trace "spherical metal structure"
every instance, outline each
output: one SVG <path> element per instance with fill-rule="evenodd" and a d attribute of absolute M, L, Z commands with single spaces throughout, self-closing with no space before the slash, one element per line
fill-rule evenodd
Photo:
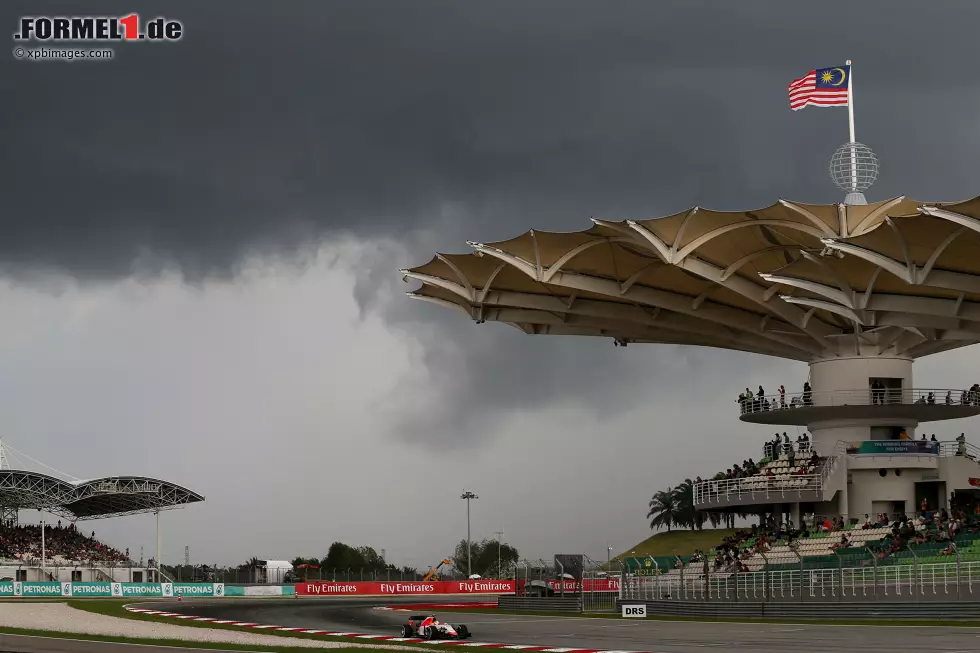
<path fill-rule="evenodd" d="M 830 160 L 829 171 L 831 177 L 835 184 L 842 190 L 849 193 L 862 193 L 869 188 L 877 179 L 879 169 L 877 157 L 868 146 L 860 143 L 851 142 L 845 144 L 838 148 Z"/>

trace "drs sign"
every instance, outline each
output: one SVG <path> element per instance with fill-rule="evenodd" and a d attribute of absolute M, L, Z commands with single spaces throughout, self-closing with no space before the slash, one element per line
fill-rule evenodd
<path fill-rule="evenodd" d="M 622 617 L 627 618 L 644 618 L 647 616 L 646 611 L 646 607 L 645 603 L 640 605 L 622 605 Z"/>

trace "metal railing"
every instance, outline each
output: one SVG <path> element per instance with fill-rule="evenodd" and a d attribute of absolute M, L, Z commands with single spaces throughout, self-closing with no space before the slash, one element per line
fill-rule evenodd
<path fill-rule="evenodd" d="M 972 393 L 964 390 L 927 388 L 923 389 L 875 389 L 863 390 L 813 391 L 775 395 L 756 396 L 738 401 L 741 414 L 748 414 L 784 410 L 792 410 L 797 408 L 860 405 L 902 405 L 927 404 L 957 406 L 980 406 L 980 393 Z"/>
<path fill-rule="evenodd" d="M 975 461 L 980 461 L 980 448 L 966 442 L 950 441 L 940 441 L 939 455 L 943 457 L 948 457 L 963 456 L 971 459 Z"/>
<path fill-rule="evenodd" d="M 920 563 L 916 557 L 912 564 L 877 565 L 877 560 L 863 567 L 842 567 L 826 569 L 796 569 L 734 573 L 714 571 L 701 565 L 691 566 L 656 576 L 624 576 L 621 582 L 620 601 L 711 601 L 724 602 L 744 600 L 768 601 L 875 600 L 980 600 L 980 561 L 961 562 L 958 552 L 954 561 L 947 563 Z"/>
<path fill-rule="evenodd" d="M 823 459 L 820 467 L 815 474 L 785 474 L 778 478 L 770 479 L 764 475 L 757 475 L 733 479 L 706 480 L 694 484 L 693 489 L 695 506 L 720 500 L 733 501 L 740 501 L 744 499 L 782 499 L 789 493 L 804 491 L 822 492 L 828 481 L 845 454 L 847 443 L 838 441 L 831 455 Z M 799 460 L 805 464 L 807 460 L 805 452 L 798 452 Z"/>
<path fill-rule="evenodd" d="M 804 491 L 822 491 L 824 480 L 822 473 L 814 474 L 788 474 L 775 476 L 771 478 L 764 475 L 739 478 L 704 481 L 694 485 L 694 501 L 695 505 L 722 500 L 731 501 L 740 501 L 744 499 L 771 499 L 783 498 L 788 494 Z"/>

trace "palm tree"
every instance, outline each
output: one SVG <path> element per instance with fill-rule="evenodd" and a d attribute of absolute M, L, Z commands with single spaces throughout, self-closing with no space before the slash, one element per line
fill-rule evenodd
<path fill-rule="evenodd" d="M 672 491 L 678 508 L 679 516 L 675 523 L 680 526 L 685 526 L 693 530 L 702 530 L 705 522 L 707 518 L 705 513 L 696 509 L 694 502 L 693 481 L 690 479 L 685 479 L 685 481 Z"/>
<path fill-rule="evenodd" d="M 679 523 L 680 514 L 676 497 L 673 488 L 668 487 L 665 491 L 658 492 L 654 495 L 649 503 L 649 511 L 647 517 L 651 519 L 650 526 L 652 530 L 661 527 L 666 527 L 669 533 L 672 526 Z"/>

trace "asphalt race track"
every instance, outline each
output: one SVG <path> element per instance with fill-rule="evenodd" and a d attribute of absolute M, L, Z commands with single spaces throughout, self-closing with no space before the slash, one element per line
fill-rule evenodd
<path fill-rule="evenodd" d="M 819 625 L 704 623 L 523 616 L 519 615 L 448 612 L 441 614 L 434 612 L 445 621 L 466 623 L 473 634 L 472 641 L 565 648 L 580 648 L 685 653 L 715 649 L 734 651 L 781 653 L 823 651 L 839 653 L 928 653 L 974 653 L 980 650 L 980 628 L 835 626 Z M 199 616 L 293 627 L 398 636 L 401 622 L 409 615 L 404 612 L 374 610 L 376 606 L 397 604 L 395 599 L 327 599 L 202 600 L 144 605 L 150 609 L 162 609 Z M 409 603 L 437 603 L 430 596 L 404 602 Z M 460 598 L 442 600 L 459 604 Z"/>

